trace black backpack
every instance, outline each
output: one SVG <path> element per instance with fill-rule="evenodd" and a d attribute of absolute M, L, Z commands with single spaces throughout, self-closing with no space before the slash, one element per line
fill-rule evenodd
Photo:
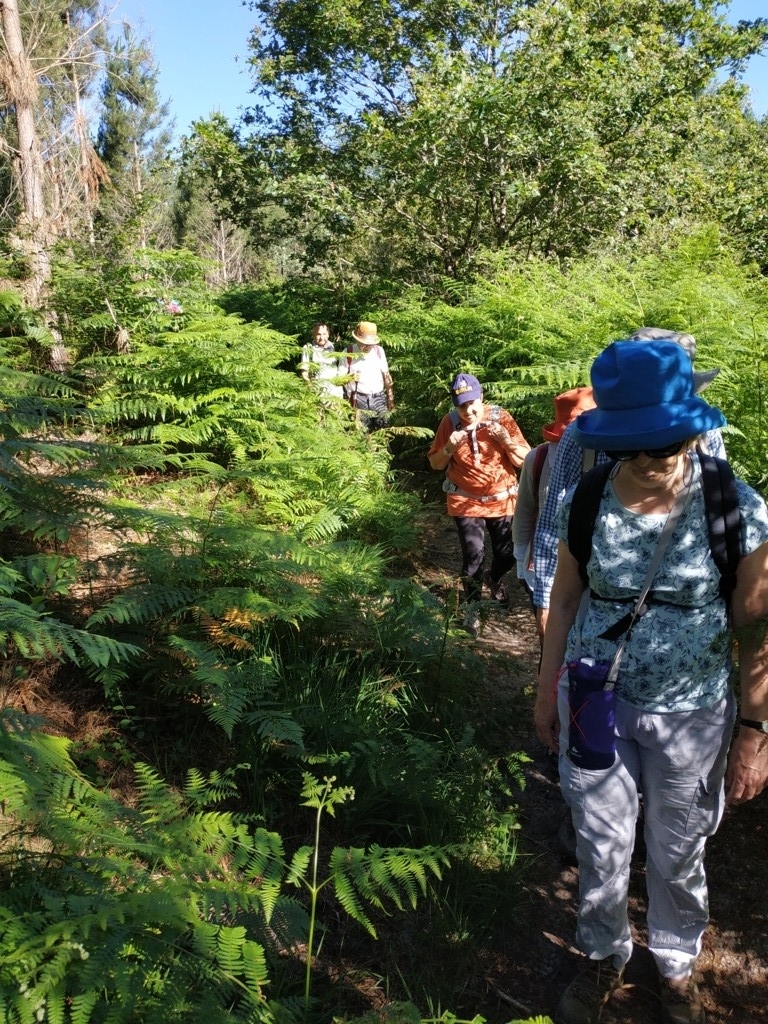
<path fill-rule="evenodd" d="M 735 587 L 738 564 L 741 557 L 741 515 L 735 478 L 730 465 L 727 461 L 699 452 L 704 497 L 711 554 L 720 574 L 720 594 L 729 610 L 731 596 Z M 588 586 L 587 565 L 592 549 L 592 537 L 604 488 L 615 462 L 600 463 L 583 475 L 574 492 L 568 523 L 568 547 L 578 563 L 580 576 Z"/>

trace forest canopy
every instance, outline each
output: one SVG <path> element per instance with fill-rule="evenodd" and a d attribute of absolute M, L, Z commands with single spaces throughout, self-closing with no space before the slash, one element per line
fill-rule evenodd
<path fill-rule="evenodd" d="M 311 264 L 329 266 L 344 259 L 360 273 L 391 274 L 412 281 L 473 273 L 482 248 L 504 249 L 514 258 L 578 256 L 616 239 L 642 236 L 651 224 L 717 213 L 753 254 L 764 252 L 764 238 L 746 237 L 749 210 L 761 206 L 766 130 L 747 111 L 738 77 L 747 60 L 765 45 L 768 21 L 728 24 L 722 3 L 621 2 L 487 3 L 312 3 L 304 0 L 253 3 L 258 20 L 251 42 L 257 101 L 237 130 L 211 125 L 196 146 L 197 155 L 212 167 L 234 148 L 241 156 L 234 178 L 219 176 L 218 192 L 235 217 L 269 235 L 288 232 Z M 732 161 L 734 132 L 746 160 Z M 738 209 L 728 199 L 738 193 Z"/>

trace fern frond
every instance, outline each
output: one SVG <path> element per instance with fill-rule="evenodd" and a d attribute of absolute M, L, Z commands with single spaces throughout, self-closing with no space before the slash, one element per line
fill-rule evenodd
<path fill-rule="evenodd" d="M 71 1024 L 91 1024 L 93 1013 L 98 1000 L 98 992 L 93 988 L 92 990 L 71 996 Z"/>
<path fill-rule="evenodd" d="M 77 664 L 84 659 L 98 667 L 104 667 L 114 663 L 123 661 L 139 653 L 139 649 L 134 645 L 120 642 L 108 637 L 83 631 L 45 615 L 15 600 L 3 597 L 0 601 L 0 652 L 6 653 L 10 640 L 25 658 L 40 658 L 51 657 L 59 659 L 65 656 Z"/>
<path fill-rule="evenodd" d="M 250 988 L 258 993 L 261 998 L 264 989 L 269 983 L 269 977 L 265 953 L 262 946 L 247 939 L 243 942 L 241 951 L 242 959 L 242 971 L 245 979 Z"/>
<path fill-rule="evenodd" d="M 118 624 L 141 623 L 168 613 L 176 612 L 189 606 L 194 598 L 194 593 L 185 587 L 170 588 L 159 584 L 142 584 L 132 587 L 118 595 L 97 611 L 91 615 L 87 623 L 88 628 L 110 622 Z"/>
<path fill-rule="evenodd" d="M 383 904 L 374 886 L 370 884 L 366 864 L 365 850 L 359 849 L 348 849 L 334 848 L 331 853 L 329 866 L 330 870 L 329 876 L 335 894 L 347 914 L 359 923 L 376 939 L 377 932 L 370 918 L 363 908 L 363 900 L 374 907 L 381 908 Z"/>
<path fill-rule="evenodd" d="M 301 846 L 294 854 L 291 860 L 286 877 L 287 884 L 300 885 L 305 875 L 312 856 L 313 851 L 312 847 L 306 846 Z"/>
<path fill-rule="evenodd" d="M 427 873 L 440 879 L 443 868 L 450 864 L 446 850 L 438 848 L 411 849 L 401 848 L 383 848 L 374 846 L 367 850 L 335 848 L 331 853 L 329 876 L 337 896 L 347 913 L 364 926 L 371 934 L 375 934 L 374 926 L 363 909 L 362 902 L 383 909 L 385 898 L 402 910 L 406 901 L 412 908 L 417 905 L 419 895 L 426 893 Z"/>

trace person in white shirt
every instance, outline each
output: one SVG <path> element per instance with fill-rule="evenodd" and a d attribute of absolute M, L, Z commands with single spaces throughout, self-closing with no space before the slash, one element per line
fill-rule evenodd
<path fill-rule="evenodd" d="M 345 393 L 354 409 L 358 410 L 361 422 L 369 432 L 380 429 L 388 424 L 389 414 L 394 408 L 394 391 L 386 355 L 380 343 L 376 323 L 361 321 L 351 333 L 356 343 L 348 347 L 346 356 L 347 372 L 352 378 L 345 388 Z"/>
<path fill-rule="evenodd" d="M 312 332 L 313 341 L 303 346 L 299 370 L 303 379 L 309 383 L 314 383 L 324 396 L 343 398 L 343 388 L 335 381 L 344 374 L 343 361 L 341 355 L 335 351 L 329 335 L 329 329 L 327 324 L 321 322 L 314 324 Z"/>

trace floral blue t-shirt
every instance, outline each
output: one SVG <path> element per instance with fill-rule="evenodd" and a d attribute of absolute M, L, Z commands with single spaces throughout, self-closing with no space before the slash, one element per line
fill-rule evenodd
<path fill-rule="evenodd" d="M 720 575 L 711 555 L 698 457 L 690 457 L 694 472 L 689 499 L 677 523 L 652 584 L 649 610 L 636 621 L 621 663 L 616 690 L 618 696 L 632 705 L 653 712 L 683 711 L 711 706 L 727 694 L 732 670 L 731 645 L 724 601 L 719 595 Z M 599 637 L 633 607 L 626 599 L 638 597 L 667 517 L 666 513 L 649 515 L 629 511 L 618 500 L 610 480 L 604 489 L 593 535 L 592 551 L 587 568 L 592 596 L 581 630 L 581 655 L 611 661 L 617 644 Z M 768 511 L 762 497 L 741 481 L 736 481 L 742 517 L 742 554 L 749 554 L 768 540 Z M 574 488 L 569 490 L 558 517 L 558 537 L 567 543 L 568 520 Z M 566 658 L 574 658 L 577 647 L 578 623 L 569 633 Z"/>

